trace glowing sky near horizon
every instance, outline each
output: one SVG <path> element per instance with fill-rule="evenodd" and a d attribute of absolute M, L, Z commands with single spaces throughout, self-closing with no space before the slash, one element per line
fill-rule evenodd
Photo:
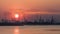
<path fill-rule="evenodd" d="M 27 14 L 60 14 L 60 0 L 0 0 L 0 15 L 6 16 L 2 14 L 6 12 L 8 12 L 15 14 L 15 12 L 17 12 L 18 11 L 19 14 L 20 12 L 22 10 L 26 15 Z M 21 10 L 18 10 L 16 11 L 16 9 L 22 9 Z M 9 14 L 10 13 L 8 13 L 8 14 Z"/>

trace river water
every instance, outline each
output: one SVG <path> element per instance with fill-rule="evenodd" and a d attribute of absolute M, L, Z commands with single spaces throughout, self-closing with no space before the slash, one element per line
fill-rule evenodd
<path fill-rule="evenodd" d="M 36 26 L 31 25 L 31 26 L 26 25 L 24 26 L 0 26 L 0 34 L 60 34 L 60 25 L 34 25 Z"/>

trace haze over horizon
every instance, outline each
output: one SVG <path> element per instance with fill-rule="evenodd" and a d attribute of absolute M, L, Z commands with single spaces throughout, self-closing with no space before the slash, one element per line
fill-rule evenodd
<path fill-rule="evenodd" d="M 28 15 L 30 14 L 35 14 L 36 15 L 36 14 L 55 14 L 55 15 L 60 15 L 60 0 L 0 0 L 0 16 L 3 16 L 2 18 L 4 18 L 4 16 L 9 16 L 9 17 L 12 15 L 13 16 L 17 12 L 17 13 L 21 13 L 21 11 Z M 0 17 L 1 18 L 1 17 Z M 57 18 L 58 18 L 58 17 Z"/>

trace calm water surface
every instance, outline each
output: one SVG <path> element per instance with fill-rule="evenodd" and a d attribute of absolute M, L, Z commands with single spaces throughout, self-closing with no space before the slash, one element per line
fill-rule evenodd
<path fill-rule="evenodd" d="M 0 34 L 60 34 L 60 25 L 46 25 L 42 26 L 44 25 L 33 26 L 29 26 L 25 25 L 26 26 L 0 26 Z"/>

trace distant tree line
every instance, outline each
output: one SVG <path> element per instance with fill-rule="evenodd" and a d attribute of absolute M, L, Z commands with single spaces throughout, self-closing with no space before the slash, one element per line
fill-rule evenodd
<path fill-rule="evenodd" d="M 50 22 L 49 19 L 48 20 L 47 18 L 45 22 L 44 19 L 41 19 L 41 16 L 38 21 L 36 20 L 33 21 L 35 22 L 29 22 L 26 20 L 25 19 L 25 24 L 28 25 L 53 25 L 54 23 L 54 19 L 52 15 L 51 20 Z"/>
<path fill-rule="evenodd" d="M 24 18 L 24 22 L 17 21 L 11 22 L 8 20 L 3 20 L 5 19 L 0 20 L 3 22 L 0 22 L 0 25 L 60 25 L 60 23 L 54 23 L 54 17 L 52 15 L 50 22 L 49 19 L 46 19 L 46 21 L 43 20 L 45 19 L 41 19 L 41 16 L 38 21 L 36 20 L 33 21 L 35 22 L 31 22 L 30 20 L 30 22 L 28 21 Z"/>

